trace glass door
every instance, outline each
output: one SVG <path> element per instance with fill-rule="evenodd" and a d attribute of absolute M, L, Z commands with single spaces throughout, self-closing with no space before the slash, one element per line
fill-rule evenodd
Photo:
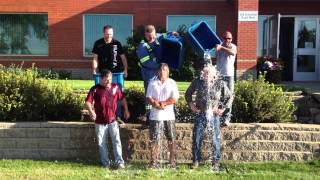
<path fill-rule="evenodd" d="M 319 18 L 295 18 L 295 33 L 294 50 L 293 81 L 312 81 L 319 80 L 319 74 L 318 76 L 319 70 Z"/>

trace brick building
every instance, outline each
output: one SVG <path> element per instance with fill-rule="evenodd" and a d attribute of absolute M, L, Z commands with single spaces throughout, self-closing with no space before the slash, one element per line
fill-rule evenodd
<path fill-rule="evenodd" d="M 7 65 L 13 63 L 20 64 L 23 60 L 25 66 L 35 62 L 37 67 L 71 70 L 74 77 L 91 77 L 91 50 L 94 40 L 102 37 L 102 25 L 111 24 L 115 29 L 115 37 L 126 44 L 126 38 L 132 36 L 132 30 L 139 25 L 148 24 L 154 24 L 160 27 L 164 27 L 168 30 L 174 30 L 181 24 L 189 25 L 198 20 L 206 20 L 215 31 L 221 36 L 225 30 L 230 30 L 234 35 L 234 42 L 238 47 L 236 66 L 237 77 L 255 71 L 257 56 L 269 54 L 282 58 L 285 63 L 284 74 L 284 80 L 301 81 L 320 81 L 320 1 L 316 0 L 184 0 L 99 0 L 83 1 L 67 0 L 61 1 L 39 0 L 0 0 L 0 64 Z"/>

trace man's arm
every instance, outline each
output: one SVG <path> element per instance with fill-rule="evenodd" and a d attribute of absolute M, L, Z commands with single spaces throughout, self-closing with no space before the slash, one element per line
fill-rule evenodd
<path fill-rule="evenodd" d="M 95 121 L 96 119 L 96 114 L 94 110 L 93 109 L 92 103 L 88 101 L 86 101 L 86 107 L 89 112 L 90 117 L 92 121 Z"/>
<path fill-rule="evenodd" d="M 237 53 L 237 49 L 235 48 L 236 49 L 225 47 L 222 45 L 218 44 L 217 46 L 216 44 L 216 50 L 219 51 L 225 51 L 227 54 L 235 56 Z"/>
<path fill-rule="evenodd" d="M 97 54 L 93 54 L 92 69 L 93 74 L 96 74 L 97 73 L 98 63 L 98 55 Z"/>
<path fill-rule="evenodd" d="M 162 109 L 160 102 L 155 99 L 151 97 L 147 97 L 147 102 L 151 105 L 153 105 L 151 106 L 157 109 Z"/>
<path fill-rule="evenodd" d="M 124 77 L 127 78 L 128 74 L 128 70 L 127 59 L 125 55 L 126 54 L 122 54 L 120 55 L 122 63 L 124 67 Z"/>
<path fill-rule="evenodd" d="M 193 80 L 187 90 L 185 94 L 185 98 L 187 103 L 191 109 L 193 113 L 197 113 L 201 111 L 198 109 L 197 108 L 193 101 L 192 100 L 192 96 L 195 91 L 196 91 L 196 85 L 197 81 L 196 83 L 197 80 Z"/>
<path fill-rule="evenodd" d="M 124 110 L 124 118 L 127 119 L 130 117 L 130 112 L 129 112 L 127 103 L 126 98 L 123 98 L 121 102 L 121 104 Z"/>

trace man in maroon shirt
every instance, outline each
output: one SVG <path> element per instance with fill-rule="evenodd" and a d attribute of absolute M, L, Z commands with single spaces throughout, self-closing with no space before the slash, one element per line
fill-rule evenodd
<path fill-rule="evenodd" d="M 110 167 L 110 161 L 108 155 L 107 141 L 109 132 L 111 138 L 115 160 L 119 168 L 124 168 L 124 161 L 122 157 L 122 150 L 119 130 L 119 126 L 116 120 L 116 115 L 117 101 L 120 100 L 124 110 L 124 116 L 126 119 L 129 118 L 130 114 L 128 110 L 126 99 L 124 98 L 118 85 L 112 83 L 112 74 L 110 70 L 105 70 L 101 72 L 102 83 L 92 87 L 89 92 L 86 99 L 86 106 L 89 112 L 91 118 L 95 123 L 95 129 L 98 141 L 99 150 L 101 162 L 104 167 Z M 92 107 L 94 103 L 94 108 Z"/>

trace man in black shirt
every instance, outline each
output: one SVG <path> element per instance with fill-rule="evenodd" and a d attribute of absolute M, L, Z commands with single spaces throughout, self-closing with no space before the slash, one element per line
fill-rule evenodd
<path fill-rule="evenodd" d="M 98 40 L 94 43 L 94 46 L 92 51 L 93 55 L 93 60 L 92 64 L 93 74 L 96 74 L 100 72 L 105 69 L 106 69 L 110 70 L 113 74 L 116 73 L 122 73 L 122 71 L 125 78 L 126 78 L 128 74 L 127 73 L 127 60 L 125 56 L 124 51 L 120 42 L 113 38 L 113 30 L 112 26 L 108 25 L 107 25 L 103 27 L 104 31 L 104 37 Z M 119 84 L 122 88 L 123 88 L 123 84 Z"/>

